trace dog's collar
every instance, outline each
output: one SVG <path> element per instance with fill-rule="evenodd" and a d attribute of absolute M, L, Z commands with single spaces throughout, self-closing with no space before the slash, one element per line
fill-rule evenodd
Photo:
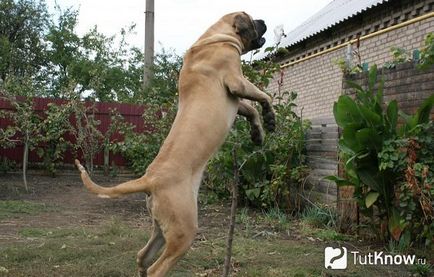
<path fill-rule="evenodd" d="M 223 34 L 216 34 L 209 37 L 202 39 L 194 44 L 192 47 L 194 47 L 206 45 L 214 43 L 226 43 L 232 46 L 237 50 L 240 55 L 242 54 L 242 49 L 240 45 L 240 42 L 235 38 L 229 35 Z"/>

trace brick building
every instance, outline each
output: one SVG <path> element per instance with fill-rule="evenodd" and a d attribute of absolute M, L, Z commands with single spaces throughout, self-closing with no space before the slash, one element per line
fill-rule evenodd
<path fill-rule="evenodd" d="M 282 40 L 280 45 L 288 50 L 284 56 L 267 57 L 277 61 L 281 66 L 281 73 L 277 74 L 266 90 L 274 95 L 278 90 L 285 91 L 294 91 L 298 93 L 297 104 L 299 113 L 312 121 L 312 129 L 309 134 L 307 146 L 308 162 L 313 170 L 309 178 L 312 185 L 310 196 L 325 202 L 336 202 L 337 189 L 335 184 L 325 181 L 324 176 L 338 174 L 337 141 L 340 134 L 333 117 L 333 104 L 346 88 L 343 88 L 343 73 L 336 63 L 340 59 L 354 64 L 359 62 L 353 53 L 358 50 L 361 62 L 369 65 L 376 64 L 379 68 L 392 59 L 391 47 L 397 47 L 405 49 L 410 53 L 422 47 L 427 34 L 434 31 L 434 0 L 334 0 L 312 17 L 289 33 Z M 427 73 L 415 73 L 410 64 L 398 69 L 402 76 L 407 76 L 402 80 L 395 80 L 395 73 L 386 73 L 385 101 L 399 97 L 402 101 L 398 101 L 401 108 L 406 108 L 405 101 L 418 105 L 422 99 L 434 91 L 434 69 Z M 420 74 L 413 78 L 411 74 Z M 413 87 L 415 81 L 417 89 Z M 424 80 L 425 84 L 419 84 Z M 421 88 L 423 93 L 418 92 Z"/>
<path fill-rule="evenodd" d="M 281 91 L 294 91 L 298 93 L 297 102 L 299 109 L 303 108 L 303 117 L 311 119 L 332 116 L 332 109 L 333 103 L 342 92 L 342 72 L 335 63 L 336 60 L 349 58 L 347 53 L 355 49 L 356 39 L 360 36 L 360 46 L 359 50 L 362 62 L 370 65 L 376 64 L 380 67 L 386 62 L 392 60 L 391 47 L 398 47 L 410 51 L 421 48 L 427 33 L 434 32 L 434 0 L 334 0 L 320 11 L 298 27 L 288 33 L 287 37 L 283 39 L 280 46 L 284 47 L 288 50 L 288 54 L 276 59 L 281 65 L 283 74 Z M 277 75 L 268 88 L 269 92 L 275 92 L 278 88 L 278 82 L 281 76 Z"/>

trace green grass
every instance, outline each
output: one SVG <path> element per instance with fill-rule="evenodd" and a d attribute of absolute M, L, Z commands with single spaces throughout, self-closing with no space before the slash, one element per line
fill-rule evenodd
<path fill-rule="evenodd" d="M 14 218 L 19 217 L 23 215 L 33 215 L 44 212 L 53 211 L 57 208 L 44 204 L 31 202 L 27 201 L 17 200 L 2 200 L 0 203 L 0 220 L 10 218 Z"/>
<path fill-rule="evenodd" d="M 56 228 L 24 228 L 19 231 L 20 238 L 28 240 L 24 243 L 18 243 L 8 247 L 0 247 L 0 263 L 8 272 L 9 276 L 59 276 L 60 272 L 62 276 L 132 276 L 136 266 L 135 259 L 137 251 L 146 244 L 147 236 L 144 231 L 132 228 L 115 219 L 111 219 L 96 227 Z"/>
<path fill-rule="evenodd" d="M 51 276 L 97 276 L 136 276 L 136 254 L 146 243 L 150 230 L 143 230 L 119 217 L 112 217 L 91 226 L 54 227 L 48 228 L 25 227 L 17 229 L 18 238 L 14 243 L 0 244 L 0 276 L 14 277 Z M 237 224 L 233 247 L 233 263 L 236 276 L 279 276 L 283 277 L 292 276 L 408 276 L 410 270 L 422 276 L 429 276 L 432 267 L 428 265 L 403 268 L 386 266 L 376 267 L 350 265 L 347 270 L 340 272 L 324 269 L 323 261 L 324 248 L 330 245 L 330 241 L 347 240 L 351 238 L 338 233 L 329 227 L 317 228 L 303 221 L 293 221 L 278 210 L 255 214 L 246 209 L 241 209 L 237 217 Z M 226 246 L 226 228 L 208 230 L 205 225 L 201 234 L 187 253 L 179 262 L 169 276 L 221 276 Z M 2 212 L 8 216 L 12 215 L 29 214 L 46 211 L 49 207 L 43 205 L 20 201 L 14 201 L 6 205 L 7 209 L 3 208 Z M 298 239 L 284 238 L 277 236 L 255 236 L 258 230 L 282 230 L 288 227 L 297 228 L 302 237 Z M 307 240 L 308 236 L 319 238 L 325 242 Z M 247 224 L 252 232 L 247 232 L 242 228 Z"/>
<path fill-rule="evenodd" d="M 414 273 L 416 277 L 417 276 L 433 276 L 430 274 L 434 274 L 434 266 L 429 264 L 416 264 L 410 267 L 410 271 Z"/>
<path fill-rule="evenodd" d="M 291 220 L 289 216 L 284 212 L 281 210 L 277 208 L 273 208 L 271 209 L 263 212 L 262 220 L 267 224 L 270 226 L 274 226 L 274 228 L 280 231 L 283 231 L 288 229 L 290 225 Z"/>
<path fill-rule="evenodd" d="M 336 223 L 337 215 L 335 210 L 325 205 L 314 205 L 316 206 L 311 206 L 306 208 L 303 213 L 301 217 L 303 221 L 312 226 L 320 228 L 321 227 L 335 227 Z"/>

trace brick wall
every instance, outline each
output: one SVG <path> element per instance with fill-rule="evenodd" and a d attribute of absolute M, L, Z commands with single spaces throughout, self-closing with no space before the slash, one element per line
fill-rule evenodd
<path fill-rule="evenodd" d="M 408 114 L 414 114 L 423 101 L 434 94 L 434 67 L 427 70 L 419 70 L 412 61 L 395 66 L 397 67 L 392 69 L 383 68 L 378 70 L 377 79 L 384 79 L 384 85 L 383 92 L 384 102 L 387 103 L 393 100 L 397 101 L 399 109 Z M 367 88 L 368 80 L 367 73 L 361 73 L 347 76 L 346 78 Z M 353 92 L 345 81 L 343 83 L 343 93 L 351 95 Z M 434 110 L 432 110 L 431 116 L 434 121 Z"/>
<path fill-rule="evenodd" d="M 331 116 L 333 103 L 342 92 L 342 73 L 334 61 L 344 57 L 347 51 L 345 47 L 336 50 L 283 68 L 283 81 L 281 90 L 295 91 L 299 94 L 296 102 L 298 106 L 298 112 L 302 112 L 304 118 L 312 119 Z M 344 24 L 340 24 L 333 29 L 318 37 L 309 39 L 301 45 L 289 47 L 290 55 L 280 62 L 284 64 L 290 61 L 296 61 L 305 57 L 327 49 L 354 38 L 358 35 L 364 35 L 395 23 L 403 22 L 424 12 L 430 12 L 433 8 L 433 1 L 406 1 L 411 4 L 401 6 L 391 5 L 392 12 L 383 9 L 371 11 L 363 16 L 359 15 Z M 434 32 L 434 16 L 404 27 L 360 41 L 360 54 L 363 63 L 376 64 L 380 67 L 386 62 L 392 60 L 391 47 L 399 47 L 411 51 L 422 47 L 427 33 Z M 278 89 L 278 82 L 281 77 L 278 73 L 267 89 L 271 93 L 275 93 Z M 412 2 L 419 2 L 413 6 Z"/>
<path fill-rule="evenodd" d="M 313 170 L 309 180 L 312 199 L 324 202 L 337 202 L 337 189 L 334 183 L 326 182 L 323 177 L 338 173 L 337 140 L 339 136 L 336 125 L 333 119 L 333 104 L 343 92 L 343 74 L 334 61 L 345 58 L 347 50 L 345 46 L 333 51 L 329 49 L 354 39 L 409 20 L 433 11 L 434 0 L 403 0 L 392 1 L 361 13 L 346 21 L 338 24 L 326 31 L 311 37 L 298 44 L 287 47 L 289 53 L 284 59 L 275 57 L 278 62 L 284 66 L 281 74 L 277 74 L 266 90 L 274 95 L 278 91 L 295 91 L 298 95 L 296 102 L 299 114 L 313 122 L 313 128 L 308 135 L 307 149 L 308 161 Z M 413 50 L 422 48 L 426 35 L 430 32 L 434 32 L 434 16 L 423 20 L 361 41 L 359 50 L 362 62 L 369 65 L 377 64 L 380 69 L 386 62 L 393 60 L 391 52 L 392 47 L 405 48 L 410 54 Z M 434 92 L 434 76 L 432 72 L 419 72 L 410 64 L 400 65 L 396 70 L 383 70 L 385 81 L 385 95 L 384 100 L 388 102 L 393 99 L 398 99 L 400 108 L 407 112 L 413 112 L 428 94 Z M 352 76 L 356 82 L 363 82 L 364 74 Z M 323 51 L 328 53 L 319 54 Z M 313 55 L 318 56 L 308 58 Z"/>

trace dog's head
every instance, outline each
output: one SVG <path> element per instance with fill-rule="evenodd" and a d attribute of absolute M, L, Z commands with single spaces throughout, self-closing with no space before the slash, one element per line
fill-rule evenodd
<path fill-rule="evenodd" d="M 266 40 L 263 37 L 267 29 L 266 25 L 264 21 L 259 19 L 255 20 L 249 15 L 244 12 L 238 12 L 229 15 L 230 19 L 232 23 L 232 27 L 234 31 L 239 37 L 243 45 L 243 53 L 246 53 L 252 50 L 258 49 L 264 45 Z"/>

